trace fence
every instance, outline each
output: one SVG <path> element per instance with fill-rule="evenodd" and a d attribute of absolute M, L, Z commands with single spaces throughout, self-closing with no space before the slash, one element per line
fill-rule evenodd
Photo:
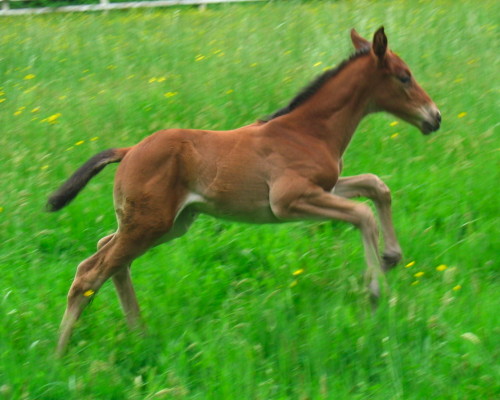
<path fill-rule="evenodd" d="M 111 2 L 108 0 L 99 0 L 98 4 L 67 5 L 63 6 L 24 8 L 11 8 L 9 3 L 22 1 L 29 2 L 29 0 L 0 0 L 2 6 L 0 12 L 0 16 L 34 14 L 40 14 L 56 12 L 74 12 L 97 11 L 102 11 L 123 9 L 136 8 L 147 8 L 162 7 L 182 5 L 196 5 L 204 7 L 209 4 L 247 2 L 264 1 L 262 0 L 156 0 L 146 1 L 124 2 Z"/>

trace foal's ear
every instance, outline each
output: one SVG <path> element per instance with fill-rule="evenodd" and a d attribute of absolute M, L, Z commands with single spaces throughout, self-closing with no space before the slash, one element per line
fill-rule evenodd
<path fill-rule="evenodd" d="M 365 48 L 369 48 L 372 44 L 367 40 L 358 34 L 358 32 L 353 28 L 350 33 L 352 42 L 356 50 L 358 51 Z"/>
<path fill-rule="evenodd" d="M 383 65 L 385 60 L 385 56 L 387 51 L 387 45 L 388 41 L 384 31 L 384 27 L 380 27 L 374 34 L 373 42 L 372 46 L 373 52 L 377 57 L 381 65 Z"/>

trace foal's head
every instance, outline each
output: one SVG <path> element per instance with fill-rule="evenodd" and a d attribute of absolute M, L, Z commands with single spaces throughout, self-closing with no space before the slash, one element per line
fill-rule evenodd
<path fill-rule="evenodd" d="M 401 58 L 387 48 L 387 38 L 382 27 L 375 34 L 372 43 L 362 37 L 353 29 L 351 33 L 352 42 L 357 50 L 371 48 L 370 53 L 376 65 L 373 81 L 371 111 L 386 111 L 397 116 L 419 128 L 424 134 L 428 134 L 439 129 L 441 121 L 441 113 L 428 95 L 419 85 L 414 78 L 409 68 Z"/>

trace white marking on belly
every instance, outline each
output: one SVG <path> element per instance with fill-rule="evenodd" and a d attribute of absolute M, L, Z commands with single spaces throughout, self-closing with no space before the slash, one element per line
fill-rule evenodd
<path fill-rule="evenodd" d="M 241 210 L 231 207 L 228 209 L 225 207 L 208 200 L 200 194 L 190 192 L 187 196 L 177 215 L 176 219 L 187 207 L 192 206 L 192 212 L 195 214 L 202 213 L 214 216 L 215 217 L 235 221 L 250 223 L 274 223 L 279 222 L 275 217 L 271 210 L 267 201 L 262 201 L 262 204 L 256 203 L 249 209 L 245 210 Z"/>

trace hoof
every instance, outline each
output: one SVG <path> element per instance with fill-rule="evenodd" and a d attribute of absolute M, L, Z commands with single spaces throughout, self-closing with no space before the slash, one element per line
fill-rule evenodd
<path fill-rule="evenodd" d="M 384 271 L 387 271 L 393 268 L 400 262 L 402 258 L 402 254 L 399 252 L 387 252 L 382 255 L 382 267 Z"/>

